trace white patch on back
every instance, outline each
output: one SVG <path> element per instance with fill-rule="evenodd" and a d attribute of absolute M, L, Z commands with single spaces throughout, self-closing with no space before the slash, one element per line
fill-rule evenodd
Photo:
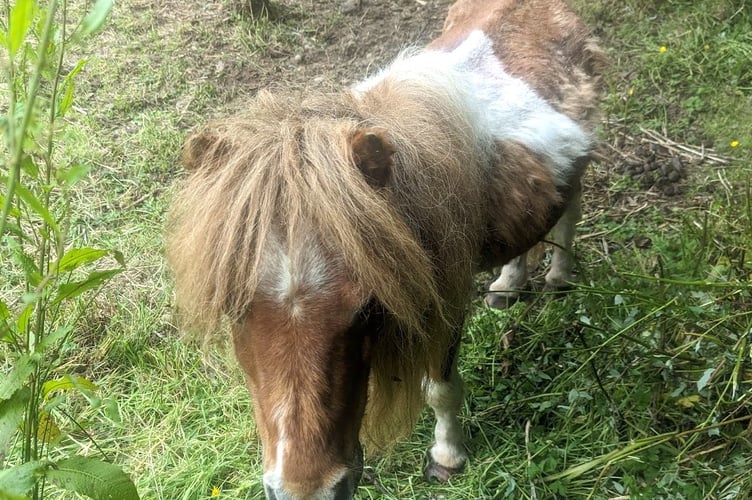
<path fill-rule="evenodd" d="M 458 108 L 465 111 L 467 120 L 475 129 L 475 135 L 481 142 L 485 139 L 518 141 L 548 160 L 559 185 L 565 184 L 575 160 L 588 154 L 592 145 L 589 135 L 570 118 L 558 112 L 521 79 L 512 76 L 505 71 L 501 61 L 495 56 L 491 40 L 482 31 L 474 31 L 457 47 L 451 51 L 426 50 L 416 53 L 404 53 L 388 67 L 376 75 L 356 85 L 353 89 L 356 94 L 363 94 L 387 78 L 400 82 L 416 81 L 441 88 L 455 99 Z"/>

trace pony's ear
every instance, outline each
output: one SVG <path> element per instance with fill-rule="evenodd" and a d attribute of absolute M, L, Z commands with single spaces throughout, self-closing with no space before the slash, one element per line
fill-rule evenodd
<path fill-rule="evenodd" d="M 223 161 L 223 158 L 227 152 L 228 147 L 216 133 L 210 130 L 205 130 L 189 135 L 184 144 L 182 154 L 182 162 L 187 171 L 194 171 L 206 168 L 214 168 Z"/>
<path fill-rule="evenodd" d="M 359 170 L 363 173 L 366 180 L 371 186 L 379 188 L 383 187 L 390 181 L 393 164 L 392 156 L 395 152 L 394 147 L 386 136 L 386 130 L 378 128 L 358 129 L 352 136 L 350 143 L 354 161 Z"/>

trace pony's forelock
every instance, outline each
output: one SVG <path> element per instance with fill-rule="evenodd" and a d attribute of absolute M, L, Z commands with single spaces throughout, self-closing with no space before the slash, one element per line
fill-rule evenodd
<path fill-rule="evenodd" d="M 267 244 L 274 237 L 294 247 L 304 234 L 308 242 L 312 237 L 330 252 L 336 252 L 351 280 L 382 304 L 388 312 L 390 326 L 373 350 L 371 400 L 378 403 L 369 407 L 364 432 L 368 441 L 387 442 L 410 426 L 421 405 L 421 380 L 429 364 L 442 356 L 449 341 L 446 304 L 456 302 L 447 292 L 466 288 L 447 281 L 446 270 L 435 270 L 431 252 L 443 251 L 425 240 L 406 221 L 412 217 L 402 211 L 407 202 L 396 197 L 391 187 L 375 190 L 354 165 L 349 141 L 358 128 L 374 124 L 367 105 L 350 96 L 319 96 L 297 104 L 295 99 L 260 92 L 247 113 L 212 124 L 191 139 L 185 148 L 198 144 L 202 149 L 192 152 L 191 172 L 176 197 L 168 219 L 167 258 L 175 277 L 176 305 L 181 324 L 205 343 L 222 331 L 223 318 L 238 322 L 252 306 L 255 295 L 266 293 L 260 283 Z M 405 141 L 415 132 L 396 126 L 387 119 L 382 125 L 396 145 L 398 161 L 417 171 L 409 175 L 420 178 L 416 163 L 427 162 L 432 169 L 444 160 L 453 146 L 444 132 L 429 138 L 430 148 Z M 395 182 L 412 184 L 409 203 L 422 205 L 421 210 L 438 202 L 431 192 L 401 172 Z M 457 217 L 446 214 L 446 207 L 435 206 L 435 221 L 420 221 L 422 225 L 445 224 Z M 470 276 L 460 247 L 451 261 L 461 264 L 464 281 Z M 460 200 L 445 200 L 446 206 L 456 210 Z M 452 232 L 426 226 L 427 234 Z"/>

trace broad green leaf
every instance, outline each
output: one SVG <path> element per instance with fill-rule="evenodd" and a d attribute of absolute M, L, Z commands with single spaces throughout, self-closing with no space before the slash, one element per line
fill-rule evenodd
<path fill-rule="evenodd" d="M 8 38 L 8 48 L 11 61 L 14 59 L 16 53 L 21 46 L 27 34 L 29 28 L 34 17 L 34 9 L 35 3 L 31 0 L 17 0 L 11 10 L 9 15 Z"/>
<path fill-rule="evenodd" d="M 28 387 L 15 392 L 10 399 L 4 401 L 0 401 L 0 456 L 8 456 L 10 446 L 24 418 L 24 413 L 29 393 Z"/>
<path fill-rule="evenodd" d="M 25 463 L 0 471 L 0 500 L 25 500 L 27 492 L 36 484 L 38 480 L 49 466 L 48 462 L 34 461 Z"/>
<path fill-rule="evenodd" d="M 58 273 L 63 273 L 72 271 L 83 265 L 94 262 L 107 255 L 109 252 L 105 250 L 90 248 L 74 248 L 67 251 L 60 260 L 58 264 Z"/>
<path fill-rule="evenodd" d="M 57 113 L 58 117 L 64 117 L 67 113 L 67 111 L 71 108 L 73 101 L 74 84 L 73 80 L 66 80 L 63 84 L 63 91 L 58 104 L 57 109 Z"/>
<path fill-rule="evenodd" d="M 91 169 L 91 165 L 82 164 L 78 164 L 69 167 L 63 171 L 60 177 L 61 181 L 66 185 L 70 187 L 76 184 L 80 181 L 88 176 Z"/>
<path fill-rule="evenodd" d="M 90 35 L 100 29 L 104 23 L 112 8 L 113 3 L 112 0 L 97 0 L 91 9 L 82 21 L 79 32 L 80 37 L 85 37 Z"/>
<path fill-rule="evenodd" d="M 63 377 L 53 380 L 48 381 L 43 384 L 42 395 L 46 399 L 49 395 L 49 394 L 55 391 L 67 391 L 73 389 L 79 390 L 83 389 L 91 391 L 97 391 L 98 387 L 93 383 L 83 377 L 72 375 L 64 375 Z"/>
<path fill-rule="evenodd" d="M 16 362 L 8 375 L 0 383 L 0 401 L 4 401 L 10 399 L 17 390 L 24 386 L 28 379 L 34 371 L 40 358 L 36 354 L 22 355 Z"/>
<path fill-rule="evenodd" d="M 37 432 L 37 438 L 44 443 L 54 443 L 58 441 L 62 434 L 61 430 L 50 413 L 46 411 L 40 411 L 38 415 Z"/>
<path fill-rule="evenodd" d="M 46 473 L 46 478 L 67 491 L 75 492 L 97 500 L 138 500 L 139 496 L 135 486 L 127 474 L 118 466 L 104 462 L 98 459 L 86 457 L 71 457 L 58 462 Z"/>
<path fill-rule="evenodd" d="M 110 269 L 112 270 L 98 271 L 91 272 L 86 279 L 79 281 L 67 283 L 59 286 L 57 294 L 52 304 L 57 304 L 63 300 L 72 298 L 78 296 L 87 291 L 98 287 L 122 271 L 122 269 Z"/>
<path fill-rule="evenodd" d="M 16 324 L 17 332 L 21 335 L 25 335 L 29 328 L 32 314 L 34 310 L 34 304 L 27 304 L 19 315 L 17 319 Z"/>
<path fill-rule="evenodd" d="M 57 224 L 47 208 L 32 192 L 22 185 L 18 184 L 16 187 L 16 192 L 21 200 L 32 210 L 40 216 L 56 234 L 59 233 Z"/>

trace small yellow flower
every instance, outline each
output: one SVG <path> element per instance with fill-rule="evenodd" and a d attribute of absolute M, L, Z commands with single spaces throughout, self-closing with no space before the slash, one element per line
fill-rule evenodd
<path fill-rule="evenodd" d="M 730 142 L 730 147 L 733 148 L 737 148 L 740 144 L 741 143 L 737 140 L 734 140 Z"/>
<path fill-rule="evenodd" d="M 660 46 L 659 48 L 659 52 L 662 54 L 668 51 L 666 46 Z"/>
<path fill-rule="evenodd" d="M 633 96 L 635 92 L 634 88 L 629 88 L 627 93 L 628 95 L 629 96 Z"/>
<path fill-rule="evenodd" d="M 221 492 L 220 488 L 217 486 L 213 486 L 212 488 L 211 495 L 209 495 L 213 498 L 216 497 L 220 497 L 219 496 Z"/>

